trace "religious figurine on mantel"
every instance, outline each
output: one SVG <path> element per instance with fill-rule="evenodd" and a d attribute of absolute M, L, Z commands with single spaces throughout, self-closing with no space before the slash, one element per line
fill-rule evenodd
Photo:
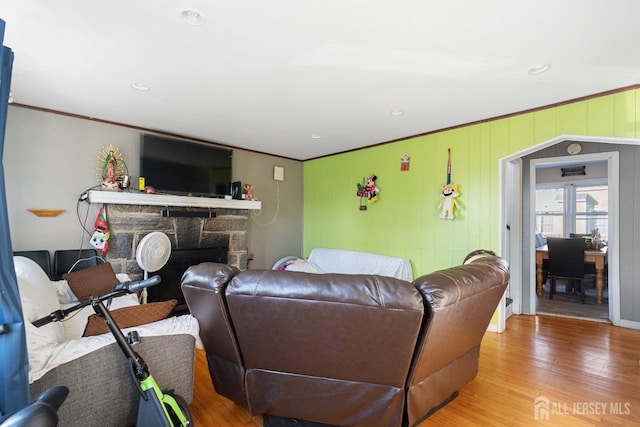
<path fill-rule="evenodd" d="M 99 152 L 97 161 L 98 167 L 99 181 L 101 181 L 101 188 L 107 190 L 119 190 L 120 188 L 119 182 L 121 182 L 124 175 L 124 162 L 121 154 L 118 149 L 110 145 L 107 147 L 102 147 L 101 151 Z"/>

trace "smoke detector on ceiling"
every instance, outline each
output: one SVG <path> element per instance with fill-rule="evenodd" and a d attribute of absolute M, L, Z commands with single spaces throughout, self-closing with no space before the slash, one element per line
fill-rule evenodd
<path fill-rule="evenodd" d="M 201 25 L 205 22 L 205 16 L 200 12 L 194 9 L 183 9 L 181 12 L 181 19 L 188 24 L 196 26 Z"/>

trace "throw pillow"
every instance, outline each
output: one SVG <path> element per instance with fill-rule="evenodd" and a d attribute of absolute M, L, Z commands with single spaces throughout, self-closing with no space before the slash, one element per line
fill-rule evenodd
<path fill-rule="evenodd" d="M 101 295 L 112 291 L 114 286 L 119 283 L 110 263 L 106 262 L 98 265 L 64 274 L 62 277 L 67 281 L 72 291 L 81 303 L 93 296 Z"/>
<path fill-rule="evenodd" d="M 110 312 L 116 324 L 121 328 L 129 328 L 164 319 L 169 315 L 177 303 L 176 299 L 165 301 L 127 307 L 114 310 Z M 92 336 L 110 332 L 104 320 L 95 313 L 88 318 L 86 327 L 83 336 Z"/>

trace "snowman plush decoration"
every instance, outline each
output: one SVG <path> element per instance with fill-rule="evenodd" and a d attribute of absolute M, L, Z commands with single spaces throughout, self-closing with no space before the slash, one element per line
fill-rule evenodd
<path fill-rule="evenodd" d="M 90 240 L 90 244 L 97 249 L 97 251 L 103 254 L 108 251 L 108 240 L 110 236 L 110 232 L 106 220 L 106 215 L 103 208 L 100 208 L 99 212 L 97 216 L 94 224 L 95 230 L 92 235 Z"/>

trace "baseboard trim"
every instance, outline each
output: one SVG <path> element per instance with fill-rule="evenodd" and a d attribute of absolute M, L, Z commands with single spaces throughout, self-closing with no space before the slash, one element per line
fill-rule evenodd
<path fill-rule="evenodd" d="M 498 325 L 496 324 L 490 323 L 487 328 L 487 331 L 490 332 L 494 332 L 498 333 L 499 332 Z"/>
<path fill-rule="evenodd" d="M 617 326 L 633 329 L 640 330 L 640 322 L 634 321 L 624 320 L 620 320 L 619 325 Z"/>

